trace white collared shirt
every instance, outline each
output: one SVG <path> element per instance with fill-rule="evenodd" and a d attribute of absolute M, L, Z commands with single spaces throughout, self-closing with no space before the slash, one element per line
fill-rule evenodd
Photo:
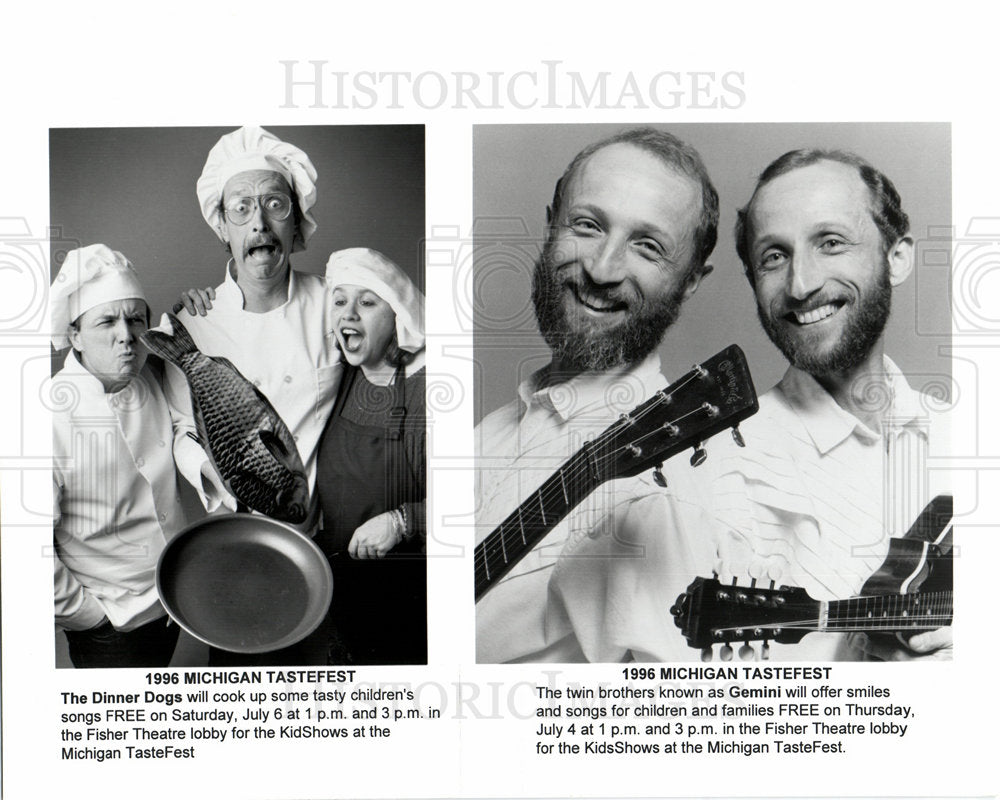
<path fill-rule="evenodd" d="M 315 484 L 318 443 L 333 406 L 342 372 L 342 365 L 334 333 L 332 298 L 321 276 L 290 270 L 288 300 L 276 309 L 263 313 L 245 311 L 243 294 L 227 267 L 225 282 L 217 287 L 212 310 L 204 317 L 183 313 L 179 317 L 201 351 L 206 355 L 226 358 L 266 396 L 285 423 L 295 440 L 312 488 Z M 185 378 L 178 368 L 168 364 L 166 392 L 171 405 L 190 416 L 190 398 Z M 178 467 L 192 483 L 203 466 L 178 457 Z M 169 330 L 169 320 L 164 316 L 160 326 Z"/>
<path fill-rule="evenodd" d="M 838 405 L 813 377 L 792 366 L 779 383 L 760 398 L 760 412 L 742 425 L 746 449 L 728 448 L 720 464 L 720 475 L 714 492 L 715 512 L 721 526 L 717 570 L 724 583 L 734 576 L 743 584 L 753 577 L 766 588 L 772 580 L 778 585 L 802 586 L 814 600 L 845 599 L 857 595 L 868 578 L 881 566 L 888 551 L 889 538 L 903 536 L 935 494 L 948 493 L 944 472 L 927 469 L 931 458 L 946 455 L 950 441 L 945 418 L 924 396 L 913 390 L 895 364 L 884 357 L 885 381 L 883 396 L 867 398 L 882 403 L 882 429 L 876 432 Z M 809 633 L 796 645 L 771 645 L 772 660 L 843 660 L 863 657 L 843 634 Z"/>
<path fill-rule="evenodd" d="M 698 503 L 679 499 L 678 486 L 687 486 L 684 470 L 663 466 L 671 488 L 664 491 L 647 476 L 619 479 L 598 487 L 477 603 L 477 661 L 488 663 L 519 661 L 620 661 L 632 655 L 638 658 L 690 656 L 665 609 L 700 567 L 711 568 L 711 547 L 701 549 L 697 543 L 709 537 L 693 537 L 694 548 L 685 543 L 683 516 L 701 513 Z M 476 430 L 477 462 L 477 543 L 483 539 L 588 440 L 592 440 L 617 419 L 666 385 L 655 352 L 629 371 L 582 375 L 565 383 L 537 390 L 539 372 L 521 385 L 518 399 L 486 417 Z"/>
<path fill-rule="evenodd" d="M 174 432 L 167 403 L 148 365 L 122 391 L 106 394 L 100 381 L 86 370 L 70 350 L 63 368 L 52 379 L 52 396 L 68 399 L 67 406 L 53 413 L 54 457 L 53 474 L 55 559 L 55 621 L 66 629 L 83 630 L 97 625 L 105 615 L 118 630 L 130 630 L 165 614 L 155 590 L 156 561 L 167 540 L 186 524 L 179 497 L 172 448 Z"/>

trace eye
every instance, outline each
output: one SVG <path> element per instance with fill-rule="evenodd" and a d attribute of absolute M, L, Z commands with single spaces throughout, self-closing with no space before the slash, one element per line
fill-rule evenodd
<path fill-rule="evenodd" d="M 666 255 L 662 246 L 656 240 L 645 238 L 637 240 L 634 244 L 637 250 L 649 259 L 663 259 Z"/>
<path fill-rule="evenodd" d="M 265 206 L 269 211 L 283 211 L 287 206 L 287 199 L 282 195 L 267 195 L 264 200 Z"/>
<path fill-rule="evenodd" d="M 847 242 L 840 237 L 836 236 L 827 236 L 822 239 L 820 243 L 820 250 L 829 254 L 835 254 L 843 251 L 847 246 Z"/>
<path fill-rule="evenodd" d="M 758 258 L 757 269 L 761 271 L 765 271 L 777 268 L 783 265 L 787 259 L 787 254 L 781 250 L 772 248 L 767 250 Z"/>
<path fill-rule="evenodd" d="M 599 225 L 593 219 L 585 217 L 579 217 L 570 221 L 570 227 L 575 233 L 588 234 L 599 233 L 601 229 Z"/>

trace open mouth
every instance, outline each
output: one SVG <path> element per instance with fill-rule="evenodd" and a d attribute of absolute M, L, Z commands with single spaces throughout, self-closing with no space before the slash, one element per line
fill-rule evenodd
<path fill-rule="evenodd" d="M 360 347 L 364 338 L 364 334 L 358 329 L 350 327 L 341 328 L 340 333 L 345 349 L 349 352 L 356 352 Z"/>
<path fill-rule="evenodd" d="M 596 314 L 609 314 L 628 310 L 628 304 L 624 301 L 609 298 L 601 297 L 576 286 L 571 286 L 570 290 L 578 303 L 585 308 Z"/>
<path fill-rule="evenodd" d="M 270 260 L 274 258 L 277 253 L 277 247 L 272 244 L 261 244 L 247 248 L 247 257 L 257 260 Z"/>
<path fill-rule="evenodd" d="M 788 321 L 801 326 L 813 325 L 828 319 L 836 314 L 844 305 L 844 301 L 836 301 L 806 310 L 798 311 L 791 311 L 783 316 Z"/>

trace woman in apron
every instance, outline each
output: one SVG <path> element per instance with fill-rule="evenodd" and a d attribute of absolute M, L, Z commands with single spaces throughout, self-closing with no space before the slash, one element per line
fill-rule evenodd
<path fill-rule="evenodd" d="M 317 539 L 330 561 L 334 577 L 334 598 L 331 606 L 329 664 L 397 664 L 426 663 L 425 470 L 425 396 L 423 294 L 399 267 L 377 251 L 357 248 L 335 252 L 328 261 L 326 276 L 335 311 L 333 334 L 347 364 L 334 409 L 321 440 L 318 459 L 317 488 L 323 515 L 323 529 Z"/>

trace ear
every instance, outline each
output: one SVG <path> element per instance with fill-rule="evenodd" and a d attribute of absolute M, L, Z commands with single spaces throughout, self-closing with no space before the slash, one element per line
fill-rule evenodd
<path fill-rule="evenodd" d="M 713 271 L 714 267 L 709 263 L 705 263 L 691 269 L 686 281 L 686 285 L 684 291 L 683 299 L 686 300 L 693 296 L 699 287 L 702 280 Z"/>
<path fill-rule="evenodd" d="M 80 331 L 78 326 L 73 326 L 71 325 L 69 329 L 69 339 L 72 349 L 78 351 L 82 351 L 79 345 L 80 339 Z"/>
<path fill-rule="evenodd" d="M 890 282 L 893 287 L 900 285 L 908 278 L 913 269 L 914 263 L 914 244 L 912 236 L 906 234 L 898 240 L 889 251 L 886 256 L 889 267 Z"/>
<path fill-rule="evenodd" d="M 546 205 L 546 227 L 551 228 L 553 221 L 553 210 L 551 205 Z"/>

